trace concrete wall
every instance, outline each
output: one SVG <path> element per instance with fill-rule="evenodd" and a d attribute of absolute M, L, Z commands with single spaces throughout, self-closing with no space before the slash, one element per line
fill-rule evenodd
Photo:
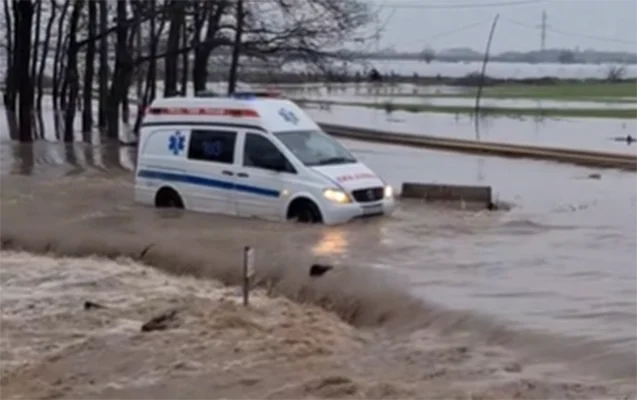
<path fill-rule="evenodd" d="M 431 183 L 403 183 L 401 194 L 401 198 L 422 199 L 429 201 L 459 201 L 481 203 L 486 206 L 492 203 L 492 188 L 489 186 L 455 185 Z"/>

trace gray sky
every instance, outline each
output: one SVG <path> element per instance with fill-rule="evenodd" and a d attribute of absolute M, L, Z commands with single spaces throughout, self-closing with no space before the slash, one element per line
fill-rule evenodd
<path fill-rule="evenodd" d="M 592 48 L 600 50 L 637 52 L 637 0 L 526 0 L 437 0 L 365 0 L 377 6 L 383 6 L 380 21 L 388 21 L 380 42 L 381 48 L 393 46 L 398 50 L 416 51 L 429 46 L 435 49 L 454 47 L 468 47 L 483 51 L 493 17 L 499 12 L 500 18 L 495 34 L 491 51 L 495 53 L 510 50 L 530 51 L 540 49 L 540 27 L 543 9 L 547 14 L 546 48 Z M 501 3 L 527 3 L 518 5 L 498 5 Z"/>

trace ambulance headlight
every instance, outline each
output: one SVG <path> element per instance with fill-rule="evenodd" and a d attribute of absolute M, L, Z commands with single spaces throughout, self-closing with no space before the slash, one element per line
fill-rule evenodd
<path fill-rule="evenodd" d="M 388 185 L 384 187 L 384 197 L 387 198 L 391 198 L 395 195 L 394 194 L 392 186 Z"/>
<path fill-rule="evenodd" d="M 337 189 L 328 188 L 323 190 L 323 196 L 327 199 L 335 203 L 344 204 L 350 203 L 351 199 L 348 194 L 341 190 Z"/>

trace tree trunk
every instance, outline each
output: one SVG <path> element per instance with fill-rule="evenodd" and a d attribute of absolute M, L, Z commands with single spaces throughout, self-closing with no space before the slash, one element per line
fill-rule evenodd
<path fill-rule="evenodd" d="M 17 69 L 16 78 L 18 82 L 19 108 L 18 122 L 19 130 L 19 140 L 22 142 L 29 142 L 33 141 L 32 128 L 33 96 L 33 86 L 31 81 L 29 65 L 30 65 L 29 59 L 31 54 L 31 34 L 33 19 L 34 8 L 31 0 L 20 0 L 18 3 L 16 19 L 17 24 L 16 29 L 19 39 L 16 43 L 16 65 L 21 66 Z"/>
<path fill-rule="evenodd" d="M 68 86 L 67 106 L 65 110 L 64 129 L 64 142 L 70 143 L 74 141 L 74 122 L 76 111 L 76 105 L 78 100 L 79 88 L 78 57 L 79 47 L 77 41 L 77 31 L 79 20 L 84 4 L 84 0 L 75 0 L 74 6 L 69 23 L 69 35 L 68 33 L 69 43 L 67 53 L 67 60 L 65 81 Z M 62 96 L 66 96 L 65 92 Z"/>
<path fill-rule="evenodd" d="M 195 93 L 206 90 L 206 85 L 208 78 L 208 72 L 207 70 L 210 56 L 215 47 L 213 40 L 218 32 L 219 28 L 219 23 L 228 4 L 224 1 L 219 1 L 215 2 L 206 2 L 207 11 L 208 17 L 206 35 L 203 43 L 195 48 L 194 52 L 193 73 L 193 81 Z"/>
<path fill-rule="evenodd" d="M 36 78 L 37 63 L 38 59 L 38 55 L 40 40 L 40 30 L 42 14 L 42 0 L 35 0 L 36 17 L 35 26 L 34 42 L 32 46 L 32 51 L 31 66 L 30 77 L 34 82 Z M 31 116 L 32 120 L 31 122 L 33 127 L 34 133 L 34 138 L 43 138 L 44 134 L 43 132 L 40 132 L 36 123 L 36 116 L 35 107 L 32 106 L 34 109 Z"/>
<path fill-rule="evenodd" d="M 182 55 L 181 78 L 181 92 L 182 96 L 186 96 L 188 94 L 189 72 L 190 72 L 189 65 L 189 60 L 190 52 L 185 50 Z M 182 25 L 182 33 L 181 48 L 188 48 L 188 28 L 185 22 Z"/>
<path fill-rule="evenodd" d="M 116 31 L 116 55 L 115 66 L 106 106 L 106 114 L 107 136 L 110 139 L 119 139 L 120 108 L 123 97 L 127 95 L 126 91 L 127 87 L 126 71 L 125 70 L 130 63 L 130 57 L 128 46 L 128 25 L 123 23 L 127 18 L 127 1 L 117 1 L 117 21 L 118 23 Z"/>
<path fill-rule="evenodd" d="M 236 89 L 238 68 L 241 49 L 241 44 L 243 32 L 244 19 L 243 6 L 243 0 L 237 0 L 236 11 L 236 21 L 237 25 L 236 28 L 229 76 L 228 87 L 228 94 L 234 93 Z"/>
<path fill-rule="evenodd" d="M 150 99 L 154 99 L 156 96 L 156 91 L 157 61 L 156 57 L 157 51 L 158 37 L 159 33 L 157 30 L 156 22 L 156 18 L 152 18 L 150 21 L 150 28 L 152 40 L 150 52 L 151 59 L 149 60 L 147 74 L 148 74 L 147 81 L 150 85 L 149 93 Z M 151 3 L 151 13 L 154 13 L 157 5 L 155 0 L 149 0 Z M 165 19 L 162 19 L 161 31 L 163 31 L 163 27 L 165 24 Z"/>
<path fill-rule="evenodd" d="M 17 70 L 17 66 L 15 58 L 17 32 L 17 21 L 15 17 L 14 19 L 16 26 L 13 26 L 9 4 L 9 0 L 4 0 L 4 7 L 5 24 L 7 31 L 7 47 L 6 51 L 7 69 L 4 94 L 3 99 L 9 132 L 11 140 L 19 140 L 19 129 L 17 119 L 17 107 L 16 103 L 17 97 L 17 88 L 15 76 Z M 13 0 L 14 16 L 17 16 L 16 9 L 17 1 Z"/>
<path fill-rule="evenodd" d="M 85 68 L 83 88 L 82 130 L 83 141 L 87 143 L 92 141 L 93 118 L 92 114 L 93 110 L 92 106 L 93 102 L 92 94 L 93 94 L 94 69 L 95 55 L 95 41 L 90 41 L 87 45 L 85 63 Z M 88 0 L 88 34 L 90 38 L 96 36 L 97 16 L 97 7 L 96 0 Z"/>
<path fill-rule="evenodd" d="M 45 136 L 45 126 L 42 113 L 42 102 L 44 94 L 44 83 L 45 73 L 49 52 L 51 45 L 51 35 L 57 12 L 57 4 L 56 0 L 51 0 L 51 6 L 49 18 L 46 28 L 46 33 L 44 41 L 37 79 L 37 97 L 36 104 L 37 120 L 40 132 L 43 137 Z"/>
<path fill-rule="evenodd" d="M 180 46 L 180 40 L 181 26 L 183 22 L 183 2 L 179 0 L 173 0 L 172 4 L 175 8 L 171 15 L 170 21 L 170 25 L 167 43 L 167 51 L 169 54 L 165 57 L 164 80 L 164 97 L 174 96 L 177 92 L 177 82 L 178 50 Z"/>
<path fill-rule="evenodd" d="M 107 105 L 109 76 L 108 55 L 108 36 L 103 36 L 100 41 L 99 54 L 99 90 L 99 98 L 98 125 L 101 130 L 105 129 L 107 125 L 106 121 L 107 115 L 106 109 Z M 105 1 L 98 1 L 100 18 L 99 20 L 100 32 L 105 32 L 108 28 L 108 3 Z"/>
<path fill-rule="evenodd" d="M 55 135 L 58 140 L 60 139 L 60 134 L 62 130 L 60 114 L 60 92 L 62 84 L 61 79 L 63 52 L 64 45 L 63 30 L 64 25 L 63 22 L 70 7 L 70 0 L 65 0 L 60 16 L 58 29 L 57 30 L 57 39 L 56 48 L 54 56 L 53 74 L 52 81 L 52 99 Z"/>

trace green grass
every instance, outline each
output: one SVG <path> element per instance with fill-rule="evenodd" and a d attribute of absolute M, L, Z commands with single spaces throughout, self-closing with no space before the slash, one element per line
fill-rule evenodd
<path fill-rule="evenodd" d="M 519 117 L 524 116 L 549 118 L 550 117 L 604 118 L 637 119 L 637 109 L 572 109 L 568 108 L 560 109 L 520 108 L 494 107 L 481 107 L 481 114 L 485 115 Z M 337 105 L 344 105 L 364 107 L 379 109 L 386 109 L 390 106 L 393 111 L 424 112 L 432 112 L 458 114 L 474 114 L 474 106 L 444 106 L 412 104 L 381 104 L 359 103 L 331 102 L 328 104 Z"/>
<path fill-rule="evenodd" d="M 498 98 L 517 98 L 540 99 L 571 100 L 586 99 L 598 99 L 602 101 L 615 98 L 628 97 L 637 97 L 637 84 L 633 82 L 623 82 L 621 83 L 567 83 L 552 85 L 504 85 L 484 88 L 483 93 L 486 96 Z M 473 90 L 473 95 L 478 90 Z M 633 98 L 632 102 L 637 101 Z"/>
<path fill-rule="evenodd" d="M 594 101 L 624 103 L 637 103 L 637 82 L 629 82 L 614 83 L 606 82 L 575 83 L 568 82 L 551 85 L 501 85 L 484 87 L 482 94 L 483 98 L 506 99 L 519 99 L 569 101 Z M 468 88 L 460 94 L 437 93 L 417 94 L 410 93 L 402 94 L 379 94 L 383 97 L 398 96 L 421 97 L 425 98 L 432 97 L 475 97 L 478 88 Z M 633 97 L 627 100 L 626 97 Z"/>

